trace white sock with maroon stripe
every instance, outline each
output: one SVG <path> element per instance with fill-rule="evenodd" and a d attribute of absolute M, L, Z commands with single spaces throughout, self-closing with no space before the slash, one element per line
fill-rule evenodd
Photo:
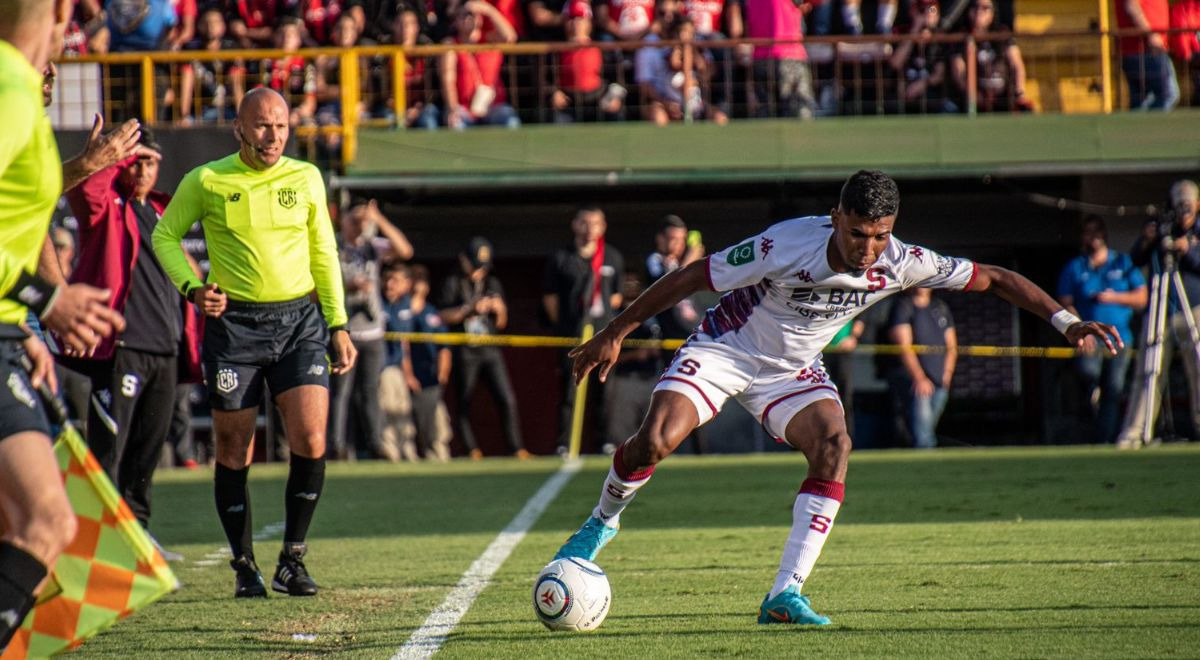
<path fill-rule="evenodd" d="M 632 472 L 626 470 L 623 463 L 623 445 L 613 454 L 613 463 L 605 480 L 598 505 L 594 509 L 592 515 L 604 522 L 606 526 L 616 528 L 619 521 L 619 515 L 631 502 L 637 490 L 647 483 L 655 468 L 654 466 Z"/>
<path fill-rule="evenodd" d="M 775 596 L 793 584 L 802 589 L 804 583 L 811 572 L 821 552 L 842 502 L 844 494 L 844 483 L 810 478 L 804 481 L 793 508 L 793 525 L 784 549 L 780 565 L 770 597 Z"/>

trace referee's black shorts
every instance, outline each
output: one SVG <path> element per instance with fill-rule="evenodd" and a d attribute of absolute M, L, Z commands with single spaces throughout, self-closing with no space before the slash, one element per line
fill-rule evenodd
<path fill-rule="evenodd" d="M 14 339 L 0 339 L 0 440 L 19 433 L 34 431 L 51 436 L 50 425 L 38 395 L 32 386 L 27 372 L 21 364 L 20 359 L 25 353 L 22 343 Z"/>
<path fill-rule="evenodd" d="M 265 385 L 274 397 L 301 385 L 329 386 L 328 327 L 317 306 L 308 296 L 294 300 L 270 303 L 251 303 L 230 300 L 222 317 L 206 319 L 202 351 L 205 378 L 211 407 L 225 411 L 256 407 L 262 402 Z"/>

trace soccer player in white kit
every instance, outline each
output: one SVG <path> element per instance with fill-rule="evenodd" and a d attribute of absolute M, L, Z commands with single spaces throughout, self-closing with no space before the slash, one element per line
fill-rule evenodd
<path fill-rule="evenodd" d="M 652 396 L 651 406 L 637 433 L 618 449 L 592 515 L 555 556 L 591 559 L 617 534 L 620 514 L 650 477 L 658 463 L 673 452 L 692 430 L 713 418 L 729 398 L 736 398 L 772 435 L 806 454 L 809 469 L 793 506 L 793 523 L 775 581 L 760 607 L 758 623 L 828 624 L 831 620 L 815 612 L 800 590 L 815 564 L 842 503 L 851 445 L 837 389 L 822 366 L 821 351 L 842 325 L 887 296 L 915 286 L 976 292 L 988 291 L 1051 322 L 1076 347 L 1099 340 L 1114 354 L 1122 342 L 1114 327 L 1078 319 L 1025 277 L 1006 269 L 941 255 L 929 249 L 904 243 L 891 234 L 900 208 L 897 184 L 883 172 L 861 170 L 845 181 L 837 207 L 827 216 L 802 217 L 775 224 L 762 233 L 663 277 L 589 341 L 572 351 L 576 383 L 597 367 L 602 381 L 616 362 L 623 338 L 645 320 L 700 289 L 727 292 L 709 312 L 663 374 Z"/>

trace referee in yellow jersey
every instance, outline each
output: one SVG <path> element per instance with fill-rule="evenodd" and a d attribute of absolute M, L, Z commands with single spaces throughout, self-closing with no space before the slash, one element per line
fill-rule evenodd
<path fill-rule="evenodd" d="M 38 260 L 47 237 L 50 217 L 62 189 L 62 167 L 50 122 L 43 108 L 42 73 L 48 62 L 59 54 L 71 8 L 70 0 L 0 0 L 0 127 L 0 238 L 0 655 L 4 651 L 35 602 L 35 597 L 57 557 L 75 536 L 76 523 L 51 446 L 51 427 L 35 389 L 44 383 L 56 389 L 53 360 L 45 344 L 24 325 L 30 310 L 72 350 L 86 354 L 94 349 L 102 337 L 123 329 L 123 318 L 105 305 L 109 293 L 83 284 L 56 286 L 37 275 Z M 14 646 L 16 655 L 24 657 L 24 649 Z M 32 373 L 26 372 L 26 363 L 32 363 Z"/>
<path fill-rule="evenodd" d="M 253 554 L 250 501 L 246 484 L 257 414 L 266 386 L 282 414 L 291 455 L 285 502 L 286 518 L 283 547 L 270 588 L 294 596 L 312 596 L 319 589 L 304 565 L 305 540 L 324 482 L 329 375 L 349 371 L 357 356 L 345 327 L 347 321 L 338 255 L 322 177 L 314 165 L 282 156 L 289 132 L 289 108 L 281 95 L 261 88 L 245 94 L 233 130 L 241 146 L 237 154 L 197 167 L 185 176 L 152 235 L 154 249 L 169 278 L 207 316 L 202 351 L 216 446 L 215 493 L 216 507 L 234 557 L 231 564 L 236 573 L 235 597 L 266 597 L 267 591 Z M 201 282 L 188 264 L 180 243 L 184 235 L 195 222 L 202 222 L 211 264 L 208 283 Z M 320 306 L 309 298 L 315 288 Z"/>

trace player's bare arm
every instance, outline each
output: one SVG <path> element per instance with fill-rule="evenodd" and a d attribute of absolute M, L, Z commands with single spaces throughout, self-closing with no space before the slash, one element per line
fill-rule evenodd
<path fill-rule="evenodd" d="M 1023 276 L 1013 271 L 993 265 L 978 264 L 978 273 L 969 291 L 991 291 L 1001 298 L 1048 321 L 1058 314 L 1067 310 L 1039 287 Z M 1110 325 L 1092 321 L 1077 320 L 1063 330 L 1065 336 L 1076 348 L 1086 348 L 1090 337 L 1102 342 L 1111 354 L 1115 355 L 1124 345 L 1117 330 Z"/>
<path fill-rule="evenodd" d="M 701 260 L 666 275 L 657 281 L 590 340 L 570 352 L 569 356 L 574 359 L 573 372 L 576 384 L 581 382 L 593 368 L 600 367 L 599 378 L 604 381 L 618 357 L 623 339 L 647 319 L 673 306 L 695 292 L 708 289 L 707 260 Z"/>

